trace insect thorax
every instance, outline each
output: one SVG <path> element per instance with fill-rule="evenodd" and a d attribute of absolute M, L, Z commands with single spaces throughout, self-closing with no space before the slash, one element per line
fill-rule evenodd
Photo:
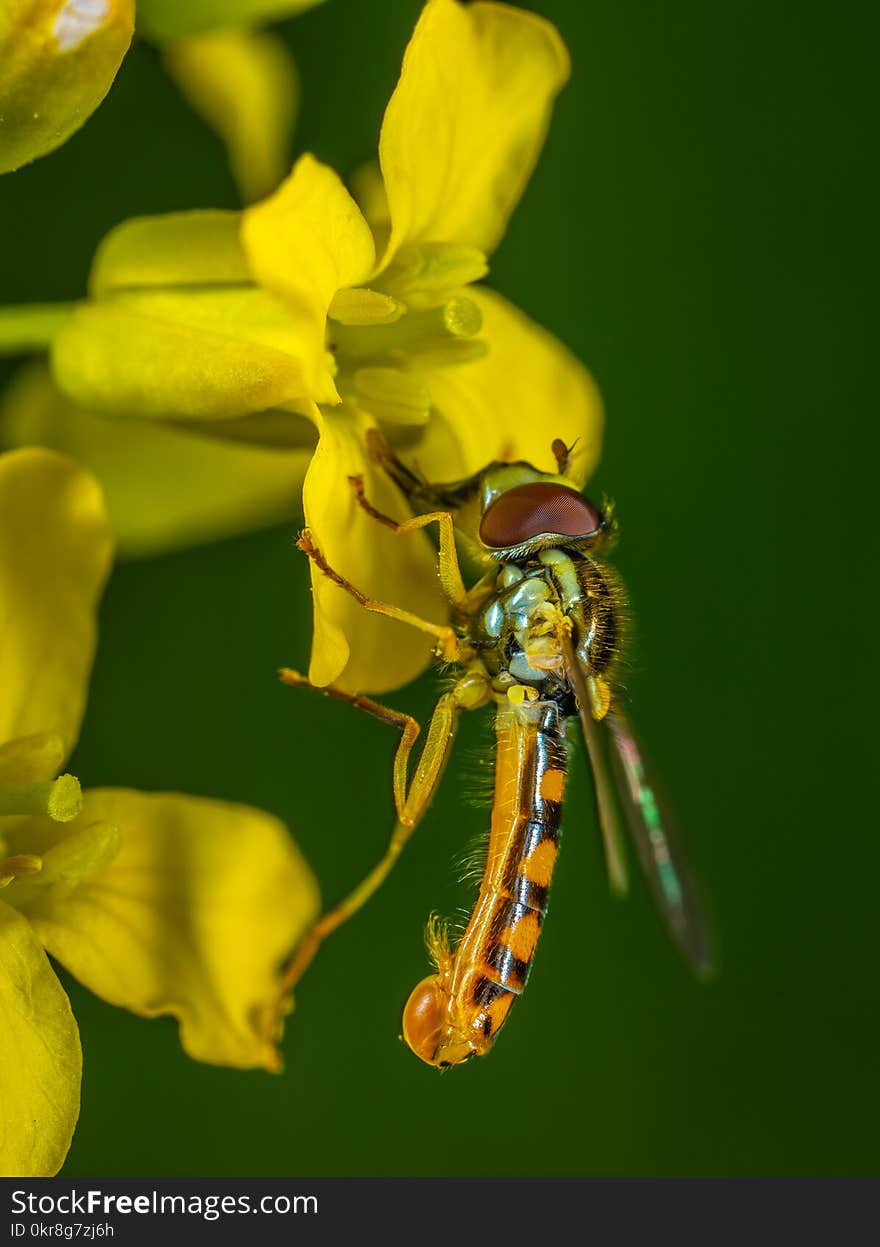
<path fill-rule="evenodd" d="M 553 548 L 521 561 L 504 562 L 499 568 L 493 592 L 467 624 L 466 637 L 476 649 L 497 693 L 505 693 L 513 684 L 535 689 L 540 698 L 556 701 L 566 715 L 574 712 L 573 693 L 564 673 L 558 635 L 561 622 L 571 630 L 572 641 L 583 665 L 596 675 L 611 675 L 619 651 L 622 596 L 618 583 L 609 569 L 589 556 Z"/>

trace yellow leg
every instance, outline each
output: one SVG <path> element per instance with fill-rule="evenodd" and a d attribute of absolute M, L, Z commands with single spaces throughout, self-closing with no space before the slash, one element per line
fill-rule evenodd
<path fill-rule="evenodd" d="M 283 668 L 278 672 L 282 682 L 290 686 L 308 688 L 361 709 L 372 717 L 396 727 L 401 731 L 401 738 L 395 757 L 393 769 L 393 784 L 395 805 L 398 819 L 403 821 L 406 804 L 407 772 L 409 755 L 421 729 L 418 723 L 412 716 L 389 708 L 361 694 L 353 694 L 331 686 L 322 687 L 312 684 L 308 678 L 289 668 Z"/>
<path fill-rule="evenodd" d="M 459 709 L 481 705 L 474 678 L 470 675 L 464 677 L 453 690 L 441 696 L 434 709 L 420 756 L 411 780 L 407 776 L 408 762 L 413 744 L 419 732 L 419 725 L 412 717 L 383 707 L 370 699 L 328 687 L 321 691 L 354 705 L 381 720 L 402 727 L 403 734 L 394 763 L 395 801 L 398 817 L 386 852 L 378 863 L 344 899 L 321 916 L 302 940 L 282 978 L 282 992 L 285 997 L 299 980 L 325 938 L 356 913 L 383 883 L 432 800 L 447 762 L 456 730 Z M 286 669 L 281 672 L 283 682 L 297 686 L 312 687 L 304 677 Z M 488 700 L 489 694 L 486 683 L 482 700 Z"/>
<path fill-rule="evenodd" d="M 350 476 L 349 482 L 354 490 L 359 505 L 373 518 L 401 536 L 437 522 L 439 529 L 439 575 L 444 592 L 451 603 L 460 610 L 468 611 L 470 604 L 470 599 L 462 577 L 456 549 L 454 524 L 452 514 L 446 511 L 437 511 L 414 517 L 401 523 L 379 511 L 366 499 L 363 476 Z"/>
<path fill-rule="evenodd" d="M 460 654 L 460 645 L 458 636 L 452 626 L 435 624 L 396 606 L 369 597 L 329 565 L 320 549 L 314 543 L 309 529 L 304 529 L 296 544 L 331 581 L 351 595 L 366 610 L 383 615 L 409 625 L 434 637 L 437 643 L 437 653 L 446 662 L 458 662 Z"/>

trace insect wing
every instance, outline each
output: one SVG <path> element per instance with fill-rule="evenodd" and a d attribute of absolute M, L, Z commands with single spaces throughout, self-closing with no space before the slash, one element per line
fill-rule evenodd
<path fill-rule="evenodd" d="M 605 734 L 591 712 L 586 676 L 577 658 L 570 640 L 567 636 L 562 638 L 562 644 L 566 673 L 573 688 L 593 780 L 598 819 L 602 837 L 607 873 L 612 892 L 618 896 L 625 896 L 628 890 L 628 875 L 616 793 L 616 782 L 608 762 Z"/>
<path fill-rule="evenodd" d="M 697 973 L 703 976 L 711 975 L 714 960 L 711 942 L 700 899 L 670 816 L 652 781 L 640 745 L 625 714 L 617 708 L 610 710 L 603 723 L 607 728 L 611 766 L 616 778 L 618 794 L 636 850 L 659 909 L 678 945 Z"/>

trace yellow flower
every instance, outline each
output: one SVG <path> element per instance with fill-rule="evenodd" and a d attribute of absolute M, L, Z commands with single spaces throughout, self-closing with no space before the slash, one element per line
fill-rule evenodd
<path fill-rule="evenodd" d="M 119 555 L 130 558 L 148 556 L 182 546 L 192 545 L 294 519 L 301 507 L 301 485 L 312 449 L 282 449 L 204 437 L 190 427 L 158 421 L 128 421 L 105 419 L 77 407 L 54 386 L 44 361 L 32 360 L 18 371 L 0 402 L 0 436 L 8 446 L 36 445 L 56 448 L 89 467 L 102 483 L 106 504 L 116 534 Z"/>
<path fill-rule="evenodd" d="M 294 61 L 284 40 L 272 32 L 252 28 L 257 24 L 293 16 L 318 4 L 322 0 L 137 0 L 138 32 L 158 44 L 163 65 L 193 109 L 217 132 L 226 145 L 230 165 L 244 202 L 250 202 L 278 186 L 290 160 L 290 139 L 298 107 L 299 81 Z"/>
<path fill-rule="evenodd" d="M 360 207 L 330 168 L 304 155 L 276 193 L 242 213 L 198 212 L 132 220 L 110 233 L 96 255 L 90 282 L 92 299 L 69 315 L 53 338 L 54 378 L 74 403 L 135 429 L 137 420 L 170 421 L 197 434 L 276 448 L 290 457 L 319 438 L 304 483 L 305 518 L 331 564 L 369 593 L 433 618 L 444 613 L 430 542 L 420 534 L 400 540 L 357 509 L 345 478 L 362 472 L 370 499 L 383 511 L 401 514 L 404 503 L 387 478 L 364 459 L 365 434 L 377 423 L 401 454 L 431 479 L 453 479 L 473 472 L 495 457 L 520 458 L 551 468 L 553 438 L 579 443 L 574 469 L 584 478 L 598 457 L 602 415 L 595 387 L 584 369 L 561 344 L 498 295 L 473 283 L 482 278 L 541 150 L 555 97 L 568 76 L 568 55 L 554 27 L 534 14 L 500 4 L 429 0 L 414 32 L 382 126 L 378 164 L 356 178 Z M 310 674 L 314 682 L 374 692 L 398 686 L 419 673 L 430 657 L 424 638 L 380 616 L 365 616 L 344 592 L 319 575 L 314 577 L 315 635 Z M 76 451 L 89 461 L 85 434 Z"/>
<path fill-rule="evenodd" d="M 63 1161 L 76 1123 L 82 1060 L 78 1033 L 66 994 L 50 966 L 47 951 L 102 998 L 148 1017 L 168 1013 L 178 1018 L 183 1048 L 196 1059 L 241 1067 L 278 1068 L 274 1021 L 278 965 L 318 910 L 314 880 L 279 821 L 254 809 L 186 796 L 105 789 L 80 794 L 75 779 L 53 780 L 78 736 L 96 635 L 95 610 L 111 558 L 112 534 L 96 481 L 64 455 L 37 449 L 0 455 L 0 742 L 0 860 L 0 1173 L 9 1176 L 54 1174 Z"/>
<path fill-rule="evenodd" d="M 254 23 L 294 15 L 321 0 L 137 0 L 137 31 L 159 44 L 164 65 L 193 108 L 217 131 L 227 146 L 231 167 L 246 203 L 276 187 L 288 166 L 288 146 L 298 103 L 298 78 L 285 42 L 272 33 L 250 29 Z M 7 0 L 0 8 L 0 173 L 10 171 L 56 148 L 82 125 L 106 95 L 132 39 L 136 0 Z"/>
<path fill-rule="evenodd" d="M 131 41 L 134 22 L 134 0 L 5 0 L 0 7 L 0 173 L 8 172 L 56 148 L 83 124 L 106 95 Z"/>

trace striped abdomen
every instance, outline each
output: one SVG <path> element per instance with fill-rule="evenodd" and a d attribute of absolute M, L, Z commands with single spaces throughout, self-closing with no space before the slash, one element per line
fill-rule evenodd
<path fill-rule="evenodd" d="M 494 800 L 487 860 L 479 895 L 468 925 L 454 953 L 444 948 L 436 950 L 438 973 L 420 983 L 409 998 L 404 1015 L 404 1037 L 415 1053 L 433 1065 L 452 1065 L 489 1049 L 515 998 L 523 991 L 541 927 L 557 851 L 567 759 L 563 741 L 564 721 L 555 702 L 537 701 L 499 707 L 496 722 L 497 745 Z"/>

